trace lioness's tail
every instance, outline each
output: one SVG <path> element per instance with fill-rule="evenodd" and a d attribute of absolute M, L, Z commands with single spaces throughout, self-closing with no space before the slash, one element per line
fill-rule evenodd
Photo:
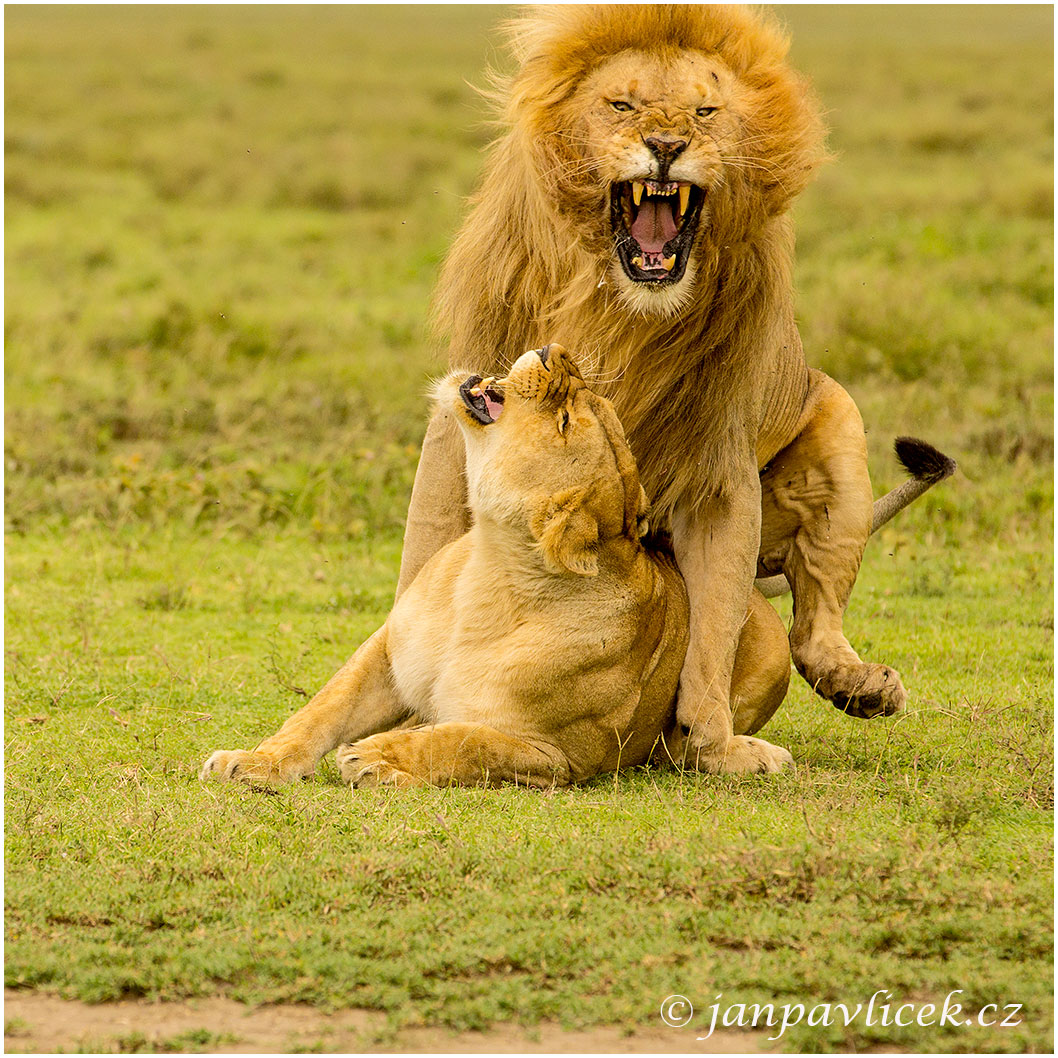
<path fill-rule="evenodd" d="M 908 437 L 898 437 L 894 445 L 896 455 L 902 465 L 912 477 L 874 502 L 873 511 L 872 534 L 935 484 L 950 476 L 958 466 L 955 461 L 924 441 Z M 758 579 L 755 583 L 756 588 L 767 598 L 774 598 L 791 590 L 783 573 L 770 577 Z"/>

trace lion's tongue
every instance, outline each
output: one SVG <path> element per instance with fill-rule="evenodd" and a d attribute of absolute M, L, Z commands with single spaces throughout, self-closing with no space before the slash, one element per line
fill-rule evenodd
<path fill-rule="evenodd" d="M 676 235 L 678 230 L 674 220 L 672 208 L 667 200 L 657 201 L 645 198 L 640 207 L 637 215 L 630 228 L 630 232 L 644 252 L 658 254 L 662 252 L 664 245 Z"/>

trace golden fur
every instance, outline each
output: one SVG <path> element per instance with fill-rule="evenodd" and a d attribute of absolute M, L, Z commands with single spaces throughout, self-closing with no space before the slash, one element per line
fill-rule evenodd
<path fill-rule="evenodd" d="M 355 785 L 514 781 L 534 785 L 563 784 L 645 761 L 674 718 L 676 685 L 688 638 L 685 588 L 671 560 L 645 551 L 646 500 L 620 424 L 610 405 L 590 391 L 560 346 L 523 355 L 503 381 L 453 376 L 439 387 L 438 400 L 456 416 L 465 438 L 474 524 L 469 532 L 437 553 L 395 606 L 387 621 L 314 699 L 254 751 L 218 751 L 206 762 L 202 775 L 271 785 L 311 773 L 321 756 L 343 742 L 337 757 L 343 778 Z M 762 647 L 778 648 L 788 673 L 783 630 L 761 639 Z"/>
<path fill-rule="evenodd" d="M 457 350 L 491 351 L 500 369 L 504 358 L 557 336 L 591 364 L 590 373 L 615 404 L 655 507 L 664 514 L 691 497 L 697 502 L 729 485 L 738 472 L 734 445 L 755 443 L 765 389 L 783 385 L 799 405 L 807 389 L 807 374 L 797 348 L 775 348 L 774 305 L 789 299 L 792 238 L 784 211 L 823 157 L 821 121 L 804 81 L 783 64 L 788 42 L 775 25 L 729 5 L 592 5 L 547 7 L 512 24 L 510 34 L 520 69 L 494 92 L 506 129 L 492 149 L 471 215 L 457 237 L 442 271 L 436 315 Z M 615 278 L 607 201 L 618 147 L 584 118 L 594 102 L 582 90 L 587 73 L 628 49 L 668 57 L 689 49 L 717 56 L 732 74 L 723 149 L 731 158 L 708 194 L 708 223 L 700 226 L 693 293 L 673 307 L 633 301 L 634 292 Z M 711 145 L 698 135 L 688 150 L 708 152 Z M 622 382 L 633 364 L 637 370 L 634 387 Z"/>
<path fill-rule="evenodd" d="M 769 18 L 732 5 L 555 5 L 534 10 L 511 25 L 510 41 L 519 68 L 494 89 L 502 130 L 491 150 L 479 192 L 444 265 L 437 296 L 437 322 L 451 337 L 453 363 L 488 363 L 499 375 L 510 357 L 554 338 L 584 353 L 595 385 L 616 407 L 659 523 L 671 530 L 674 552 L 689 591 L 690 639 L 678 695 L 678 717 L 686 762 L 706 771 L 771 771 L 790 759 L 785 750 L 745 736 L 739 683 L 747 670 L 747 612 L 760 614 L 753 577 L 783 573 L 793 588 L 792 659 L 813 689 L 850 715 L 867 717 L 901 710 L 906 696 L 898 673 L 884 665 L 862 663 L 844 636 L 841 622 L 872 522 L 864 427 L 854 403 L 837 383 L 806 365 L 795 323 L 791 277 L 792 235 L 787 210 L 825 154 L 819 111 L 803 79 L 786 65 L 787 39 Z M 467 527 L 461 447 L 452 417 L 440 411 L 428 428 L 410 507 L 398 594 L 406 590 L 429 557 Z"/>
<path fill-rule="evenodd" d="M 594 387 L 614 405 L 592 395 L 556 347 L 550 373 L 537 353 L 523 355 L 509 374 L 504 412 L 492 422 L 495 387 L 456 401 L 449 383 L 428 428 L 410 507 L 396 603 L 388 621 L 310 703 L 254 751 L 217 751 L 202 774 L 271 784 L 311 773 L 320 757 L 338 744 L 341 775 L 353 784 L 512 780 L 540 785 L 574 780 L 644 759 L 662 732 L 671 757 L 708 772 L 776 771 L 791 760 L 789 752 L 753 736 L 783 701 L 793 662 L 812 687 L 851 716 L 870 717 L 900 710 L 906 694 L 895 670 L 859 661 L 840 628 L 872 519 L 864 430 L 856 406 L 838 384 L 805 364 L 792 310 L 790 205 L 824 155 L 818 110 L 803 80 L 784 64 L 788 41 L 769 19 L 729 5 L 588 5 L 542 8 L 512 23 L 509 40 L 519 68 L 493 88 L 503 130 L 491 150 L 481 189 L 444 266 L 436 303 L 438 324 L 451 335 L 453 364 L 477 364 L 502 376 L 511 358 L 556 337 L 587 355 Z M 639 476 L 655 501 L 650 518 L 668 531 L 687 593 L 668 560 L 642 548 L 646 502 Z M 790 584 L 795 602 L 790 634 L 753 584 L 754 575 Z"/>

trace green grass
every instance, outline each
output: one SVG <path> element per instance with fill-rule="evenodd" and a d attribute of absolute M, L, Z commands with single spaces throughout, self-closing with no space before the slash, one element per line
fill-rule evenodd
<path fill-rule="evenodd" d="M 154 1040 L 138 1031 L 110 1039 L 95 1040 L 89 1037 L 82 1040 L 77 1049 L 79 1053 L 128 1053 L 139 1054 L 162 1053 L 215 1053 L 239 1040 L 230 1034 L 215 1034 L 203 1029 L 184 1032 L 161 1040 Z"/>
<path fill-rule="evenodd" d="M 480 8 L 13 8 L 6 9 L 6 983 L 90 1000 L 207 995 L 381 1009 L 399 1025 L 481 1027 L 508 1022 L 657 1026 L 661 999 L 682 992 L 696 1004 L 700 1029 L 718 991 L 731 1003 L 864 1003 L 881 987 L 901 1002 L 936 1003 L 961 988 L 964 1010 L 1022 1002 L 1024 1023 L 1015 1029 L 799 1026 L 782 1037 L 788 1049 L 1051 1050 L 1052 942 L 1053 509 L 1051 19 L 1050 8 L 789 8 L 796 62 L 812 76 L 828 110 L 836 159 L 798 205 L 798 310 L 809 358 L 844 381 L 863 409 L 877 492 L 899 481 L 891 438 L 915 432 L 955 455 L 962 469 L 872 541 L 846 622 L 856 647 L 901 669 L 912 694 L 909 714 L 892 722 L 853 722 L 812 696 L 799 679 L 766 736 L 792 750 L 799 768 L 766 782 L 637 770 L 568 791 L 472 790 L 348 793 L 328 763 L 318 779 L 270 796 L 198 783 L 194 773 L 213 747 L 251 744 L 302 703 L 385 617 L 395 583 L 403 519 L 425 419 L 425 383 L 446 357 L 425 326 L 430 288 L 480 166 L 486 113 L 469 86 L 495 60 L 498 11 Z"/>

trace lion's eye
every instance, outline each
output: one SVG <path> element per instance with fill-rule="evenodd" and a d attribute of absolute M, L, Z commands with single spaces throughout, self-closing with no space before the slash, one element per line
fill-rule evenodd
<path fill-rule="evenodd" d="M 565 431 L 569 423 L 570 416 L 567 410 L 563 409 L 558 418 L 558 427 L 560 434 L 564 434 Z"/>
<path fill-rule="evenodd" d="M 621 112 L 626 112 L 634 110 L 634 106 L 629 102 L 621 100 L 615 100 L 610 102 L 611 107 L 616 111 Z"/>
<path fill-rule="evenodd" d="M 709 117 L 716 113 L 718 108 L 714 106 L 702 106 L 697 108 L 697 115 L 703 117 Z"/>

